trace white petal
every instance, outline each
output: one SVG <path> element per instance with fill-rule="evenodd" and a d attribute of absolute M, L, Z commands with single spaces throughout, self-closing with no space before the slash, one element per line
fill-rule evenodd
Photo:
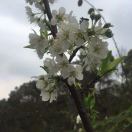
<path fill-rule="evenodd" d="M 59 9 L 59 13 L 60 15 L 64 15 L 66 11 L 67 10 L 63 7 L 60 7 Z"/>
<path fill-rule="evenodd" d="M 68 68 L 64 68 L 61 70 L 61 74 L 64 79 L 65 79 L 70 76 L 68 75 L 70 74 L 68 70 Z"/>
<path fill-rule="evenodd" d="M 44 81 L 42 80 L 38 80 L 36 84 L 36 87 L 39 89 L 43 89 L 45 85 Z"/>
<path fill-rule="evenodd" d="M 79 115 L 77 115 L 76 120 L 77 125 L 78 124 L 81 123 L 81 119 Z"/>
<path fill-rule="evenodd" d="M 77 74 L 79 75 L 75 77 L 79 80 L 83 80 L 83 74 L 81 73 L 79 74 Z"/>
<path fill-rule="evenodd" d="M 42 89 L 40 97 L 41 95 L 42 97 L 43 102 L 44 101 L 48 101 L 50 99 L 50 95 L 49 92 L 47 92 L 43 90 Z"/>
<path fill-rule="evenodd" d="M 75 43 L 76 43 L 77 46 L 81 46 L 84 42 L 84 40 L 80 38 L 78 38 Z"/>
<path fill-rule="evenodd" d="M 56 0 L 49 0 L 49 1 L 52 5 Z"/>
<path fill-rule="evenodd" d="M 76 65 L 76 77 L 78 80 L 82 80 L 83 79 L 82 68 L 82 67 L 78 65 L 77 67 Z"/>
<path fill-rule="evenodd" d="M 73 77 L 69 77 L 68 79 L 68 83 L 70 86 L 74 84 L 75 84 L 75 78 Z"/>
<path fill-rule="evenodd" d="M 57 90 L 54 90 L 51 94 L 50 99 L 50 103 L 57 99 Z"/>
<path fill-rule="evenodd" d="M 88 28 L 88 21 L 85 20 L 84 19 L 80 25 L 80 29 L 83 31 L 86 31 Z"/>
<path fill-rule="evenodd" d="M 52 16 L 55 17 L 56 17 L 57 13 L 57 11 L 56 10 L 52 10 Z"/>

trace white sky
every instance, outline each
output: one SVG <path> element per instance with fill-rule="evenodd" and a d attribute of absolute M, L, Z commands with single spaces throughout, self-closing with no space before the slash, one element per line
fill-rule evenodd
<path fill-rule="evenodd" d="M 30 78 L 33 76 L 41 74 L 42 72 L 39 66 L 42 65 L 42 60 L 40 61 L 37 56 L 32 50 L 22 48 L 27 44 L 28 44 L 28 35 L 32 30 L 33 26 L 31 26 L 27 19 L 27 17 L 25 13 L 25 1 L 23 0 L 14 0 L 13 2 L 10 0 L 1 1 L 0 6 L 0 61 L 0 99 L 3 98 L 7 97 L 11 90 L 13 90 L 15 86 L 20 86 L 23 82 L 27 82 L 32 79 Z M 104 9 L 103 13 L 107 21 L 112 23 L 115 27 L 113 29 L 115 36 L 119 46 L 122 50 L 122 48 L 128 50 L 132 48 L 131 40 L 132 42 L 132 1 L 130 0 L 88 0 L 91 2 L 98 8 Z M 60 6 L 64 6 L 68 11 L 73 10 L 75 15 L 78 17 L 86 16 L 87 10 L 88 12 L 89 7 L 88 5 L 84 3 L 82 7 L 77 7 L 77 0 L 58 0 L 56 4 L 51 7 L 55 9 L 56 9 L 60 7 Z M 114 48 L 112 44 L 111 43 L 110 46 L 113 50 Z"/>

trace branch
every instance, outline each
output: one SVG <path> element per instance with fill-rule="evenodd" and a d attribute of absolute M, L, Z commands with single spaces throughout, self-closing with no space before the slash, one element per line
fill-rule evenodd
<path fill-rule="evenodd" d="M 43 2 L 45 6 L 45 10 L 49 20 L 50 22 L 52 18 L 52 14 L 50 8 L 48 0 L 43 0 Z M 55 26 L 51 25 L 51 32 L 54 38 L 56 38 L 57 28 L 56 24 Z"/>
<path fill-rule="evenodd" d="M 81 47 L 76 48 L 73 52 L 69 59 L 69 62 L 71 62 L 75 56 L 79 49 L 83 48 L 83 46 L 79 46 Z"/>
<path fill-rule="evenodd" d="M 60 79 L 65 83 L 70 92 L 73 99 L 78 112 L 81 118 L 82 122 L 83 125 L 86 132 L 93 132 L 93 129 L 89 119 L 89 117 L 85 108 L 85 107 L 82 102 L 83 102 L 81 98 L 80 94 L 74 85 L 70 86 L 65 78 L 65 80 L 62 78 L 58 78 Z"/>
<path fill-rule="evenodd" d="M 72 86 L 69 85 L 67 81 L 68 80 L 63 80 L 64 84 L 65 83 L 69 90 L 73 99 L 77 109 L 82 121 L 84 128 L 86 132 L 93 132 L 93 131 L 89 118 L 85 108 L 83 105 L 79 92 L 77 91 L 74 85 Z"/>
<path fill-rule="evenodd" d="M 101 76 L 97 75 L 89 84 L 88 82 L 87 88 L 86 86 L 83 90 L 84 92 L 88 92 L 89 88 L 93 88 L 93 87 L 95 84 L 96 83 L 100 81 L 104 76 L 113 71 L 114 70 L 110 70 L 108 71 L 102 75 Z"/>
<path fill-rule="evenodd" d="M 68 80 L 65 80 L 61 78 L 60 78 L 66 85 L 68 88 L 75 103 L 77 109 L 82 121 L 84 128 L 86 131 L 87 132 L 93 132 L 92 125 L 91 127 L 90 121 L 84 106 L 83 105 L 80 95 L 77 91 L 74 85 L 72 86 L 69 85 L 67 81 Z M 47 14 L 49 21 L 51 21 L 52 17 L 52 16 L 48 0 L 43 0 L 43 2 L 45 6 L 45 10 Z M 51 26 L 51 32 L 54 38 L 56 38 L 57 28 L 57 26 Z M 77 48 L 73 51 L 73 53 L 70 58 L 69 61 L 70 63 L 74 57 L 79 49 L 84 47 L 82 46 L 81 46 Z"/>
<path fill-rule="evenodd" d="M 61 81 L 64 82 L 64 83 L 69 90 L 73 99 L 74 102 L 77 110 L 81 118 L 82 122 L 83 125 L 86 132 L 93 132 L 93 131 L 89 118 L 86 110 L 82 102 L 83 102 L 79 92 L 78 89 L 77 91 L 75 85 L 70 86 L 68 83 L 67 79 L 63 79 L 62 77 L 58 76 L 56 76 L 56 79 Z"/>

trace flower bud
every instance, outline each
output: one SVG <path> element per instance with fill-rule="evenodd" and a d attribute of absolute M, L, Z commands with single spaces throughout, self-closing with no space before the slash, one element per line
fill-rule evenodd
<path fill-rule="evenodd" d="M 94 8 L 90 8 L 88 12 L 88 14 L 90 14 L 94 12 Z"/>
<path fill-rule="evenodd" d="M 107 23 L 102 27 L 105 28 L 109 28 L 114 26 L 110 24 L 112 23 Z"/>
<path fill-rule="evenodd" d="M 105 36 L 109 38 L 113 37 L 113 35 L 112 31 L 109 29 L 108 28 L 104 34 Z"/>
<path fill-rule="evenodd" d="M 78 6 L 82 6 L 83 2 L 83 0 L 78 0 Z"/>

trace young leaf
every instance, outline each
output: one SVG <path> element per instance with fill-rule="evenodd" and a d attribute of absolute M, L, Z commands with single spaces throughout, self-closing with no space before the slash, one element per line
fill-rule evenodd
<path fill-rule="evenodd" d="M 98 75 L 101 76 L 111 71 L 117 70 L 116 69 L 116 68 L 118 65 L 122 60 L 122 58 L 113 59 L 115 58 L 112 56 L 112 52 L 110 51 L 105 59 L 103 59 L 101 64 L 99 68 Z"/>

